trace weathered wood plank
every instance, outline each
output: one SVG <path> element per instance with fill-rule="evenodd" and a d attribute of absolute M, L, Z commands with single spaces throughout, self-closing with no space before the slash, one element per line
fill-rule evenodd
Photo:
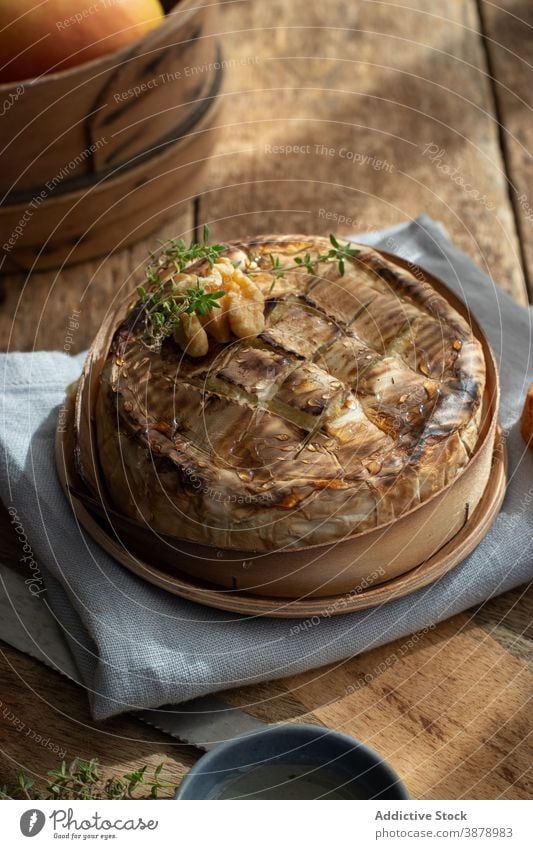
<path fill-rule="evenodd" d="M 58 768 L 62 760 L 98 758 L 105 778 L 120 775 L 147 763 L 149 774 L 160 762 L 165 761 L 164 777 L 169 783 L 178 784 L 200 753 L 196 750 L 175 741 L 131 716 L 122 717 L 102 723 L 95 723 L 90 716 L 85 692 L 70 681 L 23 654 L 0 642 L 0 785 L 14 786 L 20 771 L 36 781 L 37 788 L 45 789 L 47 771 Z M 38 735 L 49 742 L 44 746 L 38 739 Z"/>
<path fill-rule="evenodd" d="M 501 139 L 504 151 L 508 173 L 510 194 L 514 209 L 526 270 L 530 299 L 533 295 L 533 78 L 531 39 L 533 24 L 533 5 L 522 0 L 510 0 L 499 4 L 480 0 L 480 10 L 485 38 L 484 42 L 493 76 L 493 88 L 500 120 Z"/>
<path fill-rule="evenodd" d="M 256 2 L 223 5 L 221 30 L 228 69 L 217 146 L 203 185 L 199 218 L 212 224 L 213 233 L 222 238 L 277 231 L 317 233 L 361 231 L 411 218 L 423 212 L 443 221 L 457 243 L 519 300 L 526 300 L 517 240 L 498 140 L 498 127 L 492 112 L 492 95 L 478 29 L 479 23 L 475 1 L 440 3 L 438 13 L 428 0 L 397 2 L 336 2 L 334 6 L 300 0 Z"/>
<path fill-rule="evenodd" d="M 408 785 L 413 798 L 530 798 L 533 788 L 528 770 L 531 760 L 528 701 L 533 690 L 533 677 L 524 664 L 507 654 L 479 628 L 461 615 L 424 634 L 401 640 L 351 660 L 271 684 L 238 689 L 225 694 L 228 701 L 269 722 L 283 721 L 314 722 L 349 733 L 369 744 L 390 760 Z M 84 692 L 52 671 L 42 668 L 10 647 L 2 647 L 0 674 L 3 707 L 25 726 L 20 732 L 15 721 L 0 712 L 3 760 L 0 770 L 0 782 L 12 782 L 19 768 L 41 779 L 63 757 L 98 757 L 108 778 L 145 761 L 152 767 L 171 758 L 166 774 L 177 783 L 201 752 L 172 741 L 128 716 L 97 724 L 90 718 Z M 23 733 L 27 728 L 50 738 L 59 753 L 35 743 L 35 735 Z"/>
<path fill-rule="evenodd" d="M 283 683 L 286 692 L 269 702 L 268 714 L 273 717 L 280 703 L 287 712 L 288 698 L 292 707 L 292 719 L 299 721 L 319 721 L 329 727 L 349 733 L 375 748 L 391 762 L 405 781 L 414 798 L 443 799 L 472 798 L 530 798 L 533 786 L 527 771 L 531 762 L 532 748 L 528 736 L 530 725 L 528 703 L 533 693 L 533 676 L 524 664 L 511 656 L 468 619 L 467 614 L 456 617 L 425 633 L 400 640 L 340 664 L 286 679 Z M 225 696 L 259 716 L 264 716 L 263 699 L 268 697 L 270 689 L 251 687 Z"/>
<path fill-rule="evenodd" d="M 476 624 L 480 626 L 507 651 L 520 660 L 533 664 L 533 588 L 523 586 L 495 598 L 487 602 L 473 613 L 473 618 Z"/>

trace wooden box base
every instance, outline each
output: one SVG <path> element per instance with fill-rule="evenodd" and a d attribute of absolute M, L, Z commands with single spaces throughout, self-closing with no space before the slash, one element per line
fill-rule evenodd
<path fill-rule="evenodd" d="M 107 519 L 101 508 L 79 489 L 80 483 L 74 470 L 71 433 L 58 431 L 56 446 L 56 459 L 59 476 L 66 495 L 80 524 L 95 541 L 118 562 L 143 579 L 182 598 L 211 607 L 242 614 L 280 618 L 330 617 L 379 606 L 409 594 L 436 581 L 464 560 L 475 548 L 487 533 L 498 513 L 505 494 L 506 480 L 505 448 L 499 429 L 493 452 L 488 484 L 476 509 L 453 538 L 430 558 L 401 574 L 379 583 L 366 583 L 362 580 L 348 591 L 319 597 L 310 592 L 296 598 L 268 595 L 268 585 L 263 596 L 246 590 L 227 589 L 161 563 L 156 556 L 142 557 L 133 553 L 132 544 L 138 552 L 148 547 L 140 542 L 135 546 L 129 522 L 108 511 Z M 182 559 L 183 555 L 175 552 L 176 560 Z M 245 561 L 241 565 L 246 570 Z"/>
<path fill-rule="evenodd" d="M 163 537 L 149 528 L 116 513 L 108 502 L 97 462 L 88 464 L 90 489 L 78 476 L 74 462 L 74 435 L 76 431 L 76 449 L 86 458 L 96 457 L 93 420 L 100 375 L 118 315 L 109 316 L 91 348 L 67 422 L 58 430 L 56 446 L 59 477 L 81 525 L 104 549 L 127 568 L 152 583 L 178 595 L 217 608 L 255 615 L 295 617 L 325 614 L 336 615 L 382 603 L 415 590 L 437 579 L 466 557 L 481 540 L 499 510 L 505 489 L 504 447 L 497 431 L 499 383 L 494 357 L 483 332 L 461 303 L 440 281 L 421 271 L 429 282 L 469 320 L 484 349 L 486 365 L 486 387 L 479 441 L 469 463 L 451 483 L 420 505 L 390 523 L 331 543 L 268 553 L 225 551 L 172 537 Z M 401 259 L 386 254 L 388 259 L 405 266 Z"/>

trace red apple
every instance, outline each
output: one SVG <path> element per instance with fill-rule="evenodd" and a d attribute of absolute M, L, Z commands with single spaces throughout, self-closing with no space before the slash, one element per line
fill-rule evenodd
<path fill-rule="evenodd" d="M 0 82 L 12 82 L 32 78 L 79 64 L 116 50 L 133 41 L 158 25 L 162 20 L 164 13 L 159 0 L 0 0 Z"/>

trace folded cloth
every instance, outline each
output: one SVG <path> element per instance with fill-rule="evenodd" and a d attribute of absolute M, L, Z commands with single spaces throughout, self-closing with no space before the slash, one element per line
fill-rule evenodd
<path fill-rule="evenodd" d="M 45 577 L 46 592 L 39 596 L 49 606 L 64 630 L 89 697 L 94 718 L 101 719 L 123 711 L 180 702 L 221 689 L 281 677 L 340 660 L 420 630 L 533 578 L 532 528 L 533 456 L 520 438 L 518 421 L 527 383 L 533 379 L 531 351 L 532 313 L 518 305 L 449 242 L 442 227 L 424 216 L 414 222 L 355 238 L 401 255 L 440 277 L 465 301 L 484 327 L 499 360 L 502 388 L 500 419 L 509 451 L 509 487 L 503 507 L 488 536 L 464 562 L 434 584 L 387 605 L 362 612 L 308 621 L 250 618 L 222 612 L 184 601 L 135 577 L 109 557 L 81 531 L 60 488 L 54 466 L 54 430 L 67 385 L 78 378 L 84 358 L 57 353 L 19 353 L 2 355 L 0 365 L 4 388 L 0 440 L 0 496 L 22 528 L 32 555 Z"/>

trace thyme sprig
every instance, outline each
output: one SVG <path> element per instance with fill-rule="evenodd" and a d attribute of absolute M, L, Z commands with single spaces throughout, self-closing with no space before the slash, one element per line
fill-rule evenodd
<path fill-rule="evenodd" d="M 340 244 L 334 234 L 330 234 L 329 238 L 331 247 L 326 253 L 320 254 L 314 259 L 308 251 L 302 256 L 297 254 L 294 258 L 294 266 L 282 267 L 279 258 L 270 253 L 269 257 L 271 264 L 270 272 L 273 278 L 270 291 L 274 288 L 276 281 L 284 277 L 286 271 L 296 268 L 305 268 L 309 274 L 316 274 L 319 263 L 335 261 L 337 263 L 340 276 L 344 276 L 347 261 L 352 261 L 361 253 L 359 249 L 352 247 L 350 242 L 343 245 Z M 252 270 L 247 270 L 247 274 L 259 273 Z"/>
<path fill-rule="evenodd" d="M 212 310 L 220 307 L 219 300 L 226 292 L 222 290 L 207 293 L 198 276 L 195 285 L 184 290 L 179 287 L 172 274 L 167 281 L 161 281 L 159 271 L 173 265 L 176 273 L 182 273 L 194 262 L 204 258 L 212 267 L 228 247 L 223 244 L 209 244 L 209 228 L 204 225 L 201 243 L 191 241 L 188 246 L 184 240 L 173 240 L 164 243 L 159 257 L 153 256 L 146 274 L 146 286 L 139 286 L 138 291 L 144 322 L 143 338 L 148 345 L 157 347 L 172 334 L 180 322 L 182 314 L 204 316 Z M 284 277 L 286 270 L 304 268 L 311 274 L 316 274 L 320 262 L 336 262 L 341 276 L 345 274 L 346 262 L 354 260 L 360 252 L 349 243 L 341 245 L 333 233 L 329 237 L 331 246 L 328 251 L 313 258 L 309 252 L 294 257 L 294 266 L 282 267 L 279 257 L 269 253 L 270 270 L 272 277 L 271 292 L 278 280 Z M 250 275 L 262 272 L 262 268 L 246 268 L 245 272 Z M 240 263 L 233 263 L 237 268 Z"/>
<path fill-rule="evenodd" d="M 124 775 L 105 780 L 101 775 L 100 765 L 97 759 L 87 761 L 75 759 L 69 764 L 62 760 L 60 767 L 47 773 L 48 778 L 44 792 L 35 788 L 35 781 L 28 778 L 23 772 L 19 773 L 16 786 L 12 787 L 4 786 L 0 788 L 0 799 L 46 799 L 59 800 L 82 799 L 158 799 L 162 790 L 165 796 L 174 795 L 175 787 L 161 779 L 164 763 L 159 764 L 154 770 L 152 779 L 147 776 L 147 765 Z"/>
<path fill-rule="evenodd" d="M 143 339 L 151 346 L 158 346 L 174 332 L 184 314 L 192 317 L 193 314 L 204 316 L 215 308 L 220 308 L 218 300 L 225 295 L 225 290 L 218 290 L 211 292 L 207 292 L 197 276 L 196 287 L 189 287 L 184 290 L 179 289 L 177 284 L 173 277 L 166 281 L 161 281 L 157 278 L 158 282 L 155 289 L 148 290 L 143 286 L 137 287 L 144 319 Z"/>
<path fill-rule="evenodd" d="M 354 260 L 360 252 L 360 250 L 352 247 L 350 241 L 343 245 L 340 244 L 334 234 L 330 234 L 329 238 L 332 246 L 328 252 L 319 256 L 317 262 L 336 260 L 340 275 L 344 277 L 345 269 L 345 262 Z"/>
<path fill-rule="evenodd" d="M 162 249 L 158 261 L 158 266 L 166 268 L 173 264 L 177 272 L 182 273 L 191 263 L 206 258 L 211 268 L 223 252 L 229 247 L 223 244 L 209 244 L 209 229 L 207 225 L 204 225 L 202 235 L 202 242 L 195 242 L 193 239 L 188 246 L 183 239 L 177 240 L 170 240 L 162 244 Z"/>
<path fill-rule="evenodd" d="M 274 255 L 270 252 L 269 257 L 271 264 L 272 283 L 269 291 L 272 291 L 274 287 L 277 280 L 284 277 L 284 270 L 281 264 L 279 257 Z"/>
<path fill-rule="evenodd" d="M 294 261 L 297 266 L 306 268 L 306 269 L 311 275 L 315 272 L 317 264 L 318 264 L 319 258 L 313 261 L 310 254 L 306 253 L 303 257 L 297 256 L 295 257 Z"/>
<path fill-rule="evenodd" d="M 212 267 L 223 252 L 228 248 L 222 244 L 209 244 L 209 227 L 204 224 L 201 243 L 191 241 L 188 246 L 184 240 L 171 240 L 164 243 L 159 257 L 152 255 L 152 262 L 148 267 L 146 274 L 146 281 L 148 288 L 141 286 L 137 289 L 144 320 L 143 338 L 149 346 L 158 346 L 173 333 L 180 322 L 182 314 L 204 316 L 213 309 L 221 306 L 216 302 L 226 293 L 222 290 L 207 292 L 197 276 L 196 286 L 184 290 L 179 287 L 172 274 L 167 281 L 161 281 L 159 271 L 173 265 L 176 273 L 183 273 L 191 263 L 203 259 Z"/>

